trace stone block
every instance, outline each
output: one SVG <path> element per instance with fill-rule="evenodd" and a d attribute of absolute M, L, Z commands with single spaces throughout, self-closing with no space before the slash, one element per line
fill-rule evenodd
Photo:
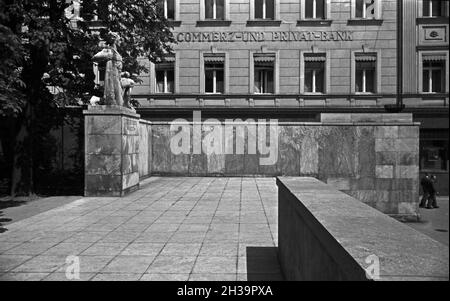
<path fill-rule="evenodd" d="M 125 154 L 123 155 L 122 156 L 122 174 L 128 174 L 132 173 L 137 172 L 139 171 L 138 160 L 138 154 Z"/>
<path fill-rule="evenodd" d="M 399 134 L 399 127 L 397 126 L 376 126 L 375 129 L 375 137 L 378 138 L 398 138 Z"/>
<path fill-rule="evenodd" d="M 313 135 L 305 135 L 303 140 L 301 140 L 300 151 L 300 175 L 317 175 L 319 167 L 319 147 L 318 142 Z"/>
<path fill-rule="evenodd" d="M 419 137 L 419 126 L 400 126 L 399 129 L 399 138 L 414 138 L 418 139 Z"/>
<path fill-rule="evenodd" d="M 389 179 L 394 178 L 394 166 L 390 165 L 377 165 L 376 168 L 376 177 L 379 178 Z"/>
<path fill-rule="evenodd" d="M 375 177 L 375 169 L 376 161 L 375 159 L 376 155 L 375 148 L 374 127 L 366 126 L 356 126 L 357 140 L 357 154 L 355 154 L 358 158 L 358 164 L 357 177 Z"/>
<path fill-rule="evenodd" d="M 181 154 L 175 155 L 171 153 L 170 152 L 171 157 L 170 158 L 170 169 L 169 171 L 174 174 L 185 175 L 188 173 L 189 169 L 189 165 L 190 159 L 189 154 Z"/>
<path fill-rule="evenodd" d="M 415 200 L 412 199 L 413 195 L 411 190 L 394 190 L 390 191 L 390 202 L 394 204 L 405 203 L 415 203 Z"/>
<path fill-rule="evenodd" d="M 192 175 L 196 176 L 205 175 L 207 174 L 207 159 L 206 155 L 202 154 L 192 154 L 190 157 L 189 170 L 189 174 Z"/>
<path fill-rule="evenodd" d="M 392 190 L 393 179 L 382 178 L 379 178 L 375 179 L 375 189 L 378 191 L 387 191 Z"/>
<path fill-rule="evenodd" d="M 387 114 L 382 114 L 382 121 L 386 123 L 412 123 L 413 121 L 413 117 L 411 113 L 397 113 L 391 114 L 385 113 Z"/>
<path fill-rule="evenodd" d="M 170 140 L 169 125 L 155 125 L 152 129 L 152 170 L 158 173 L 167 173 L 170 169 L 171 155 L 170 144 Z"/>
<path fill-rule="evenodd" d="M 93 154 L 86 156 L 86 168 L 85 173 L 88 175 L 121 175 L 121 155 L 101 155 Z"/>
<path fill-rule="evenodd" d="M 410 202 L 402 202 L 398 204 L 398 214 L 407 215 L 416 215 L 417 209 L 417 204 Z"/>
<path fill-rule="evenodd" d="M 418 152 L 419 148 L 419 140 L 414 138 L 400 138 L 396 140 L 395 141 L 395 150 L 399 151 L 400 152 Z"/>
<path fill-rule="evenodd" d="M 244 155 L 244 174 L 247 175 L 252 175 L 259 174 L 259 155 L 249 154 L 246 152 Z"/>
<path fill-rule="evenodd" d="M 85 193 L 88 195 L 98 195 L 105 192 L 118 192 L 118 196 L 122 188 L 122 175 L 111 176 L 113 175 L 85 175 Z"/>
<path fill-rule="evenodd" d="M 246 130 L 247 137 L 245 138 L 244 139 L 245 143 L 244 152 L 244 174 L 247 175 L 251 175 L 258 174 L 259 172 L 259 166 L 260 164 L 259 155 L 257 152 L 257 145 L 255 150 L 251 149 L 249 149 L 249 145 L 248 140 L 249 142 L 250 137 L 257 143 L 257 139 L 256 139 L 255 135 L 253 135 L 252 131 Z"/>
<path fill-rule="evenodd" d="M 391 151 L 379 151 L 381 152 L 376 152 L 375 158 L 377 159 L 375 161 L 377 165 L 395 165 L 397 161 L 397 152 Z"/>
<path fill-rule="evenodd" d="M 395 169 L 395 178 L 400 179 L 404 178 L 411 179 L 415 179 L 419 177 L 419 166 L 415 165 L 406 165 L 408 166 L 402 165 L 397 165 Z"/>
<path fill-rule="evenodd" d="M 86 135 L 97 134 L 121 134 L 122 128 L 122 123 L 121 116 L 113 115 L 112 116 L 106 115 L 85 115 L 86 129 Z"/>
<path fill-rule="evenodd" d="M 320 121 L 324 123 L 352 123 L 351 114 L 341 114 L 325 113 L 321 113 L 320 116 Z"/>
<path fill-rule="evenodd" d="M 355 123 L 381 123 L 382 121 L 382 116 L 381 114 L 367 113 L 353 113 L 355 114 L 351 114 L 351 121 Z"/>
<path fill-rule="evenodd" d="M 294 130 L 292 126 L 280 126 L 279 129 L 279 140 L 278 163 L 279 169 L 283 175 L 293 175 L 291 176 L 299 175 L 300 169 L 300 145 L 295 139 L 293 130 Z"/>
<path fill-rule="evenodd" d="M 126 190 L 139 184 L 139 132 L 141 126 L 139 123 L 139 116 L 132 110 L 126 108 L 115 106 L 95 106 L 84 112 L 85 116 L 86 137 L 85 140 L 86 145 L 85 166 L 85 194 L 92 196 L 123 196 L 126 192 Z M 141 155 L 145 155 L 144 151 Z"/>
<path fill-rule="evenodd" d="M 379 138 L 375 139 L 375 150 L 376 152 L 389 151 L 395 151 L 396 149 L 396 140 L 398 139 L 392 139 L 388 138 L 378 139 Z"/>
<path fill-rule="evenodd" d="M 131 136 L 139 136 L 139 119 L 138 119 L 126 117 L 124 118 L 123 119 L 123 125 L 122 132 L 124 135 Z"/>
<path fill-rule="evenodd" d="M 86 154 L 121 154 L 122 150 L 121 149 L 122 146 L 121 135 L 117 134 L 99 134 L 95 135 L 87 135 L 86 148 Z"/>
<path fill-rule="evenodd" d="M 411 191 L 415 189 L 416 181 L 415 181 L 412 179 L 392 179 L 392 190 L 399 190 L 403 191 L 407 190 Z"/>
<path fill-rule="evenodd" d="M 223 175 L 225 172 L 225 155 L 223 154 L 213 154 L 215 153 L 207 155 L 207 173 L 210 175 Z"/>
<path fill-rule="evenodd" d="M 122 190 L 124 190 L 129 189 L 138 185 L 139 185 L 139 174 L 138 172 L 134 172 L 134 173 L 123 175 L 122 182 Z"/>
<path fill-rule="evenodd" d="M 354 191 L 349 191 L 349 195 L 353 196 L 353 197 L 362 202 L 369 205 L 372 205 L 376 202 L 377 198 L 377 191 L 375 190 L 358 190 Z"/>
<path fill-rule="evenodd" d="M 123 135 L 122 138 L 122 153 L 124 154 L 128 154 L 139 153 L 140 136 L 135 136 Z"/>
<path fill-rule="evenodd" d="M 350 190 L 377 190 L 376 187 L 376 181 L 379 180 L 374 178 L 374 177 L 363 177 L 355 179 L 350 179 Z"/>
<path fill-rule="evenodd" d="M 350 190 L 350 179 L 346 178 L 328 178 L 326 182 L 338 190 Z"/>
<path fill-rule="evenodd" d="M 239 175 L 243 173 L 244 167 L 244 155 L 234 154 L 228 154 L 226 155 L 225 156 L 225 173 L 228 175 Z"/>
<path fill-rule="evenodd" d="M 419 163 L 419 156 L 418 152 L 396 152 L 397 158 L 396 162 L 397 161 L 399 165 L 418 165 Z"/>
<path fill-rule="evenodd" d="M 355 126 L 345 126 L 331 127 L 321 127 L 323 132 L 319 139 L 319 175 L 324 178 L 333 177 L 356 177 L 358 161 L 358 156 L 355 156 L 356 143 L 357 143 L 355 130 Z"/>

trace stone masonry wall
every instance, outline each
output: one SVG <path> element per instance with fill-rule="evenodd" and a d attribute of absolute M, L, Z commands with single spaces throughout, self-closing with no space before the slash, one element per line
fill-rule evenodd
<path fill-rule="evenodd" d="M 141 119 L 139 122 L 139 155 L 138 153 L 139 159 L 139 174 L 140 178 L 144 178 L 149 176 L 151 172 L 152 153 L 151 150 L 151 123 L 147 121 Z"/>
<path fill-rule="evenodd" d="M 416 216 L 417 209 L 419 178 L 418 158 L 419 144 L 419 125 L 412 122 L 412 115 L 406 114 L 322 114 L 322 123 L 279 123 L 278 128 L 278 159 L 275 165 L 264 166 L 259 164 L 260 155 L 247 153 L 247 136 L 245 142 L 246 148 L 244 154 L 192 154 L 184 154 L 174 155 L 170 149 L 170 141 L 175 132 L 171 132 L 169 122 L 153 122 L 151 137 L 151 175 L 203 176 L 312 176 L 321 180 L 383 212 L 394 215 L 412 217 Z M 201 136 L 208 134 L 203 131 Z"/>

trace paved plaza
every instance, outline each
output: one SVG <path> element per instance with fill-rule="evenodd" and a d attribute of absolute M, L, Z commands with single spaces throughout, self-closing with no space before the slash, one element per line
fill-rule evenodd
<path fill-rule="evenodd" d="M 7 225 L 8 232 L 0 234 L 0 280 L 67 280 L 66 272 L 71 263 L 72 255 L 78 256 L 80 263 L 80 280 L 282 280 L 276 253 L 277 235 L 277 190 L 274 178 L 197 178 L 149 178 L 142 182 L 140 190 L 122 198 L 83 198 Z"/>

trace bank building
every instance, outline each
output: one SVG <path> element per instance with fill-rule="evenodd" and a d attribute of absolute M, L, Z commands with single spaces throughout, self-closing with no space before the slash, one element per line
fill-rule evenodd
<path fill-rule="evenodd" d="M 420 171 L 437 174 L 440 192 L 448 195 L 448 124 L 449 62 L 448 39 L 449 1 L 409 0 L 405 1 L 381 0 L 161 0 L 162 11 L 170 22 L 177 43 L 174 47 L 174 55 L 165 57 L 159 64 L 149 64 L 150 72 L 142 76 L 143 82 L 133 89 L 133 97 L 141 103 L 137 113 L 149 120 L 171 119 L 191 116 L 193 110 L 201 110 L 204 117 L 233 118 L 275 118 L 292 121 L 314 121 L 319 113 L 331 112 L 378 113 L 405 107 L 402 112 L 413 113 L 414 121 L 421 122 L 420 139 Z"/>

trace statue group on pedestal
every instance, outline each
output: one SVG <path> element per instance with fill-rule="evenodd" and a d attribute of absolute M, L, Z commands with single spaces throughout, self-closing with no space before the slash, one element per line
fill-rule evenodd
<path fill-rule="evenodd" d="M 122 60 L 122 56 L 118 53 L 117 48 L 120 42 L 120 37 L 113 32 L 114 40 L 111 45 L 105 48 L 93 57 L 94 62 L 106 62 L 106 66 L 104 84 L 104 101 L 105 105 L 116 105 L 130 108 L 130 92 L 135 83 L 130 77 L 129 72 L 122 72 L 123 61 Z"/>

